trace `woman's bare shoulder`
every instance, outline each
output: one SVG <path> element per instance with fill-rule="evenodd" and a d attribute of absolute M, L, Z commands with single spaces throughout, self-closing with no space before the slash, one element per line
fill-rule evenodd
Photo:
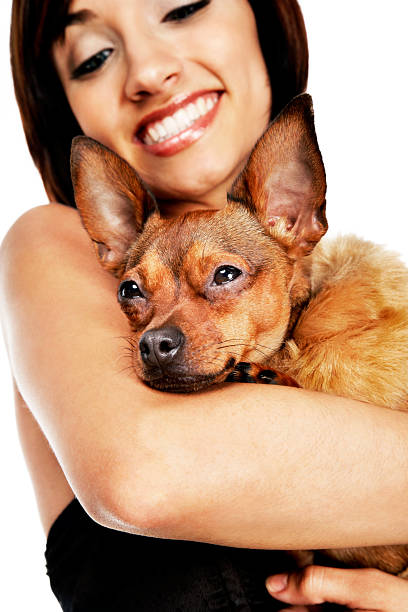
<path fill-rule="evenodd" d="M 82 227 L 79 215 L 76 209 L 56 203 L 52 203 L 35 207 L 22 214 L 10 228 L 3 241 L 0 253 L 3 258 L 5 254 L 14 253 L 14 249 L 20 251 L 23 245 L 25 249 L 42 247 L 53 248 L 66 248 L 70 245 L 73 246 L 73 238 L 85 245 L 87 241 L 85 233 Z"/>
<path fill-rule="evenodd" d="M 82 225 L 78 210 L 59 204 L 49 204 L 33 208 L 23 214 L 8 231 L 0 247 L 0 283 L 6 295 L 9 289 L 14 290 L 24 282 L 27 289 L 30 285 L 37 292 L 42 291 L 46 293 L 51 291 L 50 279 L 55 273 L 55 279 L 68 274 L 70 281 L 63 289 L 69 294 L 70 288 L 74 289 L 76 283 L 93 283 L 97 292 L 108 292 L 109 296 L 115 295 L 117 281 L 102 269 L 97 260 L 90 240 Z"/>

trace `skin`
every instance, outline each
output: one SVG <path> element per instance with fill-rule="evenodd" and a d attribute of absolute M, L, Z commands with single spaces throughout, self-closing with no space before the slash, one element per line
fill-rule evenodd
<path fill-rule="evenodd" d="M 44 529 L 48 532 L 50 525 L 75 494 L 92 517 L 103 525 L 133 533 L 262 548 L 300 548 L 370 545 L 408 542 L 407 511 L 407 448 L 408 423 L 406 415 L 347 400 L 293 389 L 239 385 L 226 385 L 192 396 L 165 395 L 142 386 L 126 366 L 123 337 L 129 328 L 116 302 L 116 281 L 100 268 L 75 210 L 51 204 L 26 213 L 9 232 L 2 247 L 0 261 L 1 307 L 7 345 L 17 389 L 17 415 L 22 443 L 35 488 Z M 218 0 L 186 22 L 170 24 L 162 18 L 182 2 L 88 0 L 73 2 L 72 11 L 89 8 L 97 17 L 67 29 L 65 43 L 55 45 L 55 61 L 69 100 L 83 130 L 124 156 L 154 189 L 166 214 L 172 215 L 191 208 L 219 208 L 227 190 L 268 121 L 271 95 L 249 5 L 243 0 Z M 171 157 L 159 157 L 133 142 L 134 127 L 148 114 L 167 105 L 181 94 L 221 88 L 224 93 L 215 119 L 196 142 Z M 100 70 L 80 80 L 69 79 L 69 70 L 106 46 L 115 50 Z M 363 597 L 370 584 L 368 576 L 348 569 L 342 590 Z M 303 579 L 292 580 L 283 602 L 308 605 L 316 601 L 301 601 Z M 407 597 L 405 580 L 386 577 L 388 590 L 398 602 Z M 330 585 L 330 569 L 312 585 L 307 597 L 330 597 L 320 585 Z M 396 609 L 362 601 L 357 608 L 390 612 Z M 232 27 L 246 27 L 245 35 L 227 38 Z M 213 37 L 215 23 L 221 24 L 223 36 Z"/>

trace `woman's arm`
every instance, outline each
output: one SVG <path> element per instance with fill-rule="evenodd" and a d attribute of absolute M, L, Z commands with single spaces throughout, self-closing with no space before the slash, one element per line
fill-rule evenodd
<path fill-rule="evenodd" d="M 255 385 L 224 385 L 200 394 L 176 395 L 149 390 L 135 378 L 125 352 L 128 325 L 116 302 L 116 281 L 99 267 L 76 211 L 57 205 L 50 205 L 27 212 L 10 231 L 2 247 L 0 265 L 3 324 L 13 372 L 20 392 L 46 435 L 71 486 L 86 510 L 98 521 L 112 528 L 161 537 L 199 540 L 238 546 L 269 548 L 308 548 L 408 542 L 408 480 L 408 419 L 405 414 L 339 398 L 294 389 Z"/>

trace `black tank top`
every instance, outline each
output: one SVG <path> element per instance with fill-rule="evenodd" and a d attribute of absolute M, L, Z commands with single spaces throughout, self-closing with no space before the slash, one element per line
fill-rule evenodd
<path fill-rule="evenodd" d="M 284 554 L 271 551 L 232 548 L 194 542 L 156 539 L 119 532 L 100 526 L 89 517 L 75 498 L 56 520 L 49 533 L 45 555 L 51 587 L 64 612 L 143 612 L 274 611 L 281 610 L 283 604 L 270 597 L 265 588 L 264 581 L 268 575 L 288 569 L 290 561 Z"/>

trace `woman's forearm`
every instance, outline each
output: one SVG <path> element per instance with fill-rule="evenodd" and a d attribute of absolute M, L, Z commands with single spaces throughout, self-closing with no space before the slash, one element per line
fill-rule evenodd
<path fill-rule="evenodd" d="M 266 548 L 305 548 L 366 545 L 408 542 L 408 508 L 407 463 L 408 415 L 356 402 L 295 389 L 253 385 L 225 385 L 197 395 L 172 395 L 150 390 L 137 381 L 125 356 L 127 324 L 115 301 L 115 280 L 100 269 L 74 211 L 51 207 L 26 215 L 9 234 L 1 251 L 1 276 L 3 321 L 12 367 L 20 391 L 49 440 L 68 481 L 88 512 L 97 520 L 110 527 L 155 536 L 207 541 L 221 544 Z"/>
<path fill-rule="evenodd" d="M 206 541 L 237 546 L 263 548 L 305 548 L 354 546 L 406 542 L 408 537 L 406 514 L 408 508 L 406 475 L 408 422 L 407 415 L 340 398 L 286 388 L 250 385 L 234 386 L 191 397 L 180 403 L 179 398 L 170 395 L 163 404 L 156 398 L 150 412 L 144 416 L 140 432 L 149 450 L 145 470 L 154 484 L 151 526 L 160 536 Z M 132 500 L 131 475 L 139 472 L 136 463 L 127 464 L 129 495 Z M 161 523 L 161 508 L 165 508 L 165 521 Z M 126 508 L 137 508 L 135 498 Z M 125 519 L 132 524 L 131 510 Z M 160 491 L 166 491 L 165 499 L 160 498 Z"/>

